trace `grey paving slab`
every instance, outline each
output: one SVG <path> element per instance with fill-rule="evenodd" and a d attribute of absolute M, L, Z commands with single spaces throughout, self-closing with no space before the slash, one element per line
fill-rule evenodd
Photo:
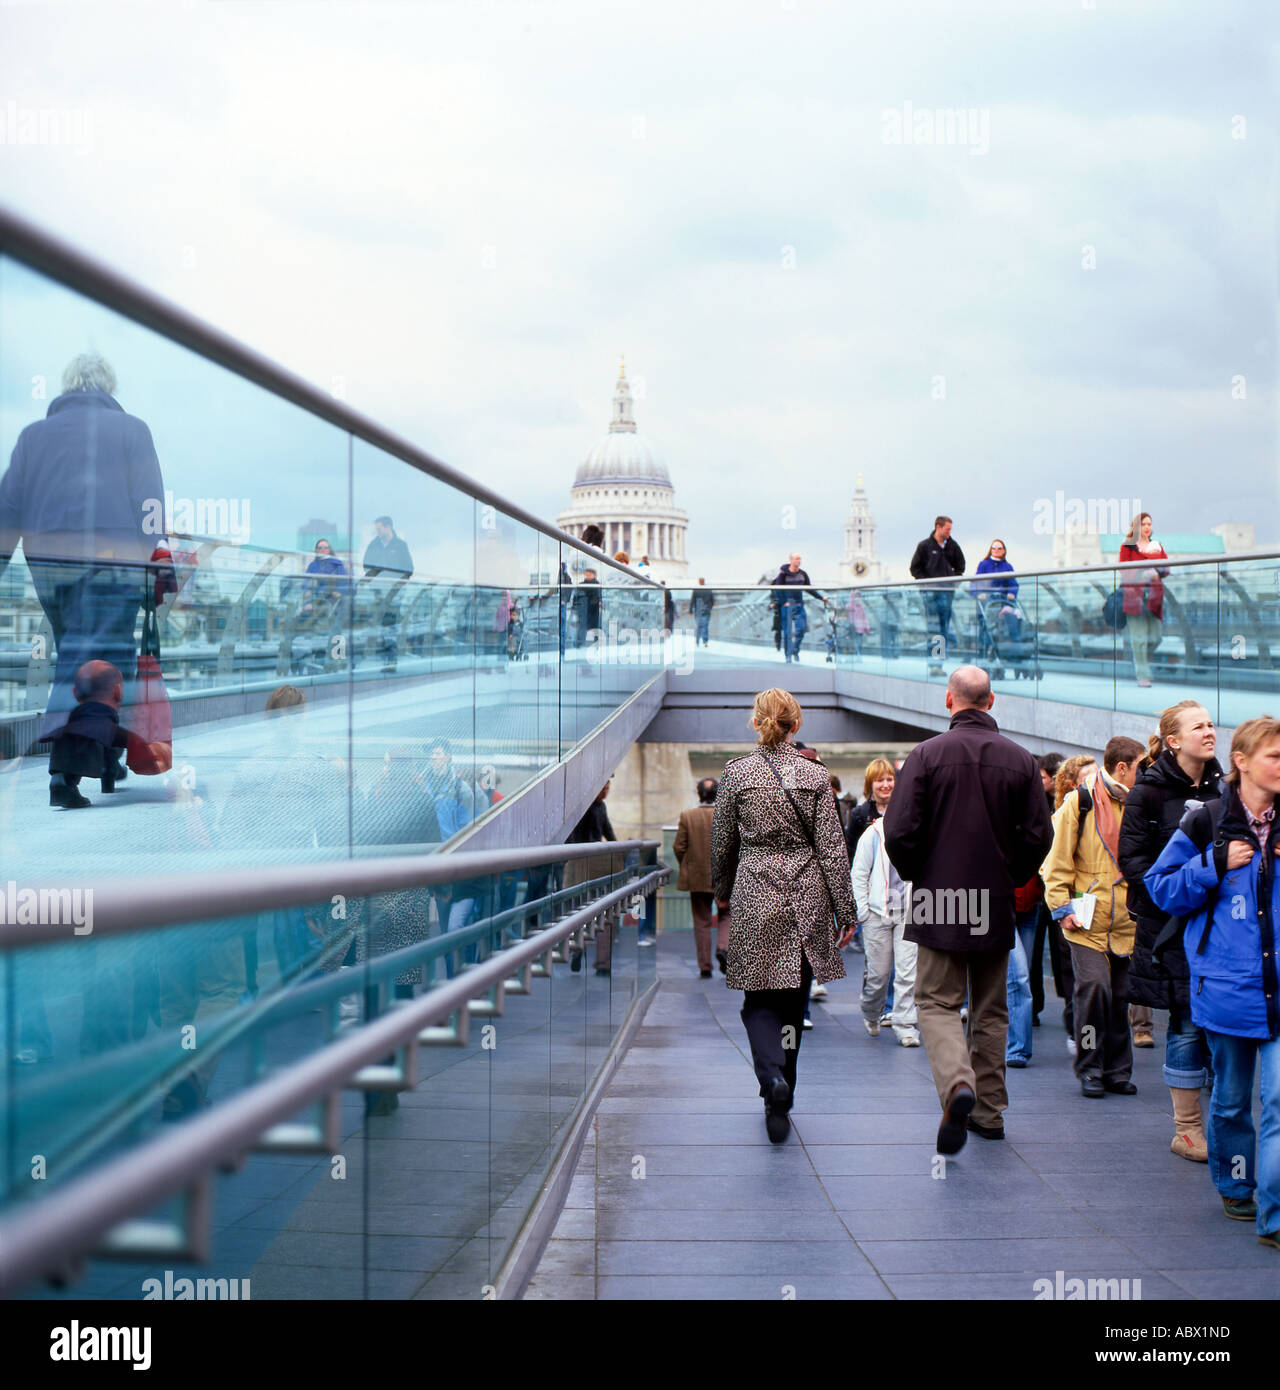
<path fill-rule="evenodd" d="M 1269 1270 L 1275 1279 L 1275 1296 L 1280 1299 L 1280 1252 L 1257 1241 L 1256 1227 L 1251 1223 L 1233 1223 L 1239 1233 L 1235 1240 L 1225 1241 L 1217 1235 L 1200 1233 L 1188 1235 L 1163 1234 L 1159 1229 L 1116 1237 L 1139 1258 L 1154 1268 L 1169 1272 L 1181 1269 L 1205 1270 L 1219 1268 L 1234 1271 L 1246 1269 Z"/>
<path fill-rule="evenodd" d="M 1231 1300 L 1254 1299 L 1275 1301 L 1280 1295 L 1280 1273 L 1262 1268 L 1247 1268 L 1238 1270 L 1211 1269 L 1207 1270 L 1174 1269 L 1167 1273 L 1168 1280 L 1197 1299 L 1216 1300 Z M 1280 1259 L 1272 1250 L 1272 1260 Z"/>
<path fill-rule="evenodd" d="M 540 1269 L 537 1276 L 533 1279 L 523 1295 L 524 1301 L 595 1301 L 597 1297 L 597 1283 L 594 1276 L 572 1275 L 543 1275 Z"/>
<path fill-rule="evenodd" d="M 786 1209 L 821 1212 L 831 1209 L 830 1199 L 815 1176 L 797 1177 L 781 1170 L 774 1178 L 763 1176 L 740 1176 L 729 1182 L 722 1177 L 654 1177 L 641 1182 L 623 1178 L 601 1180 L 596 1190 L 598 1204 L 624 1209 L 697 1210 L 739 1210 L 765 1207 L 774 1211 Z"/>
<path fill-rule="evenodd" d="M 1099 1229 L 1083 1215 L 1056 1207 L 1028 1207 L 1010 1204 L 978 1208 L 962 1203 L 926 1211 L 900 1208 L 861 1210 L 840 1210 L 839 1216 L 853 1238 L 861 1242 L 896 1240 L 920 1240 L 946 1243 L 941 1248 L 941 1259 L 949 1258 L 945 1253 L 953 1242 L 972 1239 L 1059 1237 L 1066 1239 L 1099 1235 Z"/>
<path fill-rule="evenodd" d="M 813 1168 L 806 1152 L 798 1145 L 775 1149 L 771 1146 L 725 1144 L 720 1146 L 703 1144 L 670 1145 L 642 1143 L 638 1145 L 601 1147 L 597 1163 L 597 1177 L 630 1177 L 639 1167 L 635 1160 L 643 1158 L 645 1177 L 638 1180 L 664 1176 L 689 1175 L 724 1176 L 792 1172 L 798 1175 L 811 1175 Z"/>
<path fill-rule="evenodd" d="M 598 1245 L 598 1275 L 714 1275 L 731 1270 L 736 1275 L 770 1274 L 787 1283 L 807 1274 L 866 1277 L 876 1272 L 853 1241 L 760 1241 L 752 1243 L 666 1240 L 644 1241 L 600 1241 Z"/>
<path fill-rule="evenodd" d="M 745 1209 L 673 1210 L 648 1209 L 625 1210 L 610 1206 L 601 1208 L 594 1216 L 599 1240 L 744 1241 L 792 1242 L 847 1241 L 851 1238 L 846 1222 L 834 1211 L 762 1207 Z"/>
<path fill-rule="evenodd" d="M 867 1258 L 881 1275 L 939 1272 L 940 1265 L 955 1273 L 997 1273 L 1025 1271 L 1034 1274 L 1060 1269 L 1087 1269 L 1099 1273 L 1139 1276 L 1146 1272 L 1133 1252 L 1105 1237 L 1097 1235 L 1081 1237 L 1007 1238 L 949 1238 L 943 1255 L 936 1240 L 925 1239 L 861 1242 Z"/>
<path fill-rule="evenodd" d="M 844 1299 L 861 1301 L 888 1300 L 893 1296 L 878 1278 L 871 1276 L 839 1278 L 811 1272 L 788 1281 L 768 1276 L 746 1276 L 723 1274 L 715 1276 L 607 1276 L 598 1280 L 598 1298 L 611 1300 L 716 1301 L 791 1301 Z"/>

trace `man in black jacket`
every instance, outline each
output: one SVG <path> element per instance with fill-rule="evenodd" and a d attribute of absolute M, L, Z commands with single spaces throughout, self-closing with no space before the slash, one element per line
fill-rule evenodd
<path fill-rule="evenodd" d="M 964 1145 L 966 1126 L 986 1139 L 1004 1138 L 1002 1114 L 1006 1108 L 1005 1057 L 1008 1023 L 1006 976 L 1014 935 L 1014 893 L 1039 867 L 1052 844 L 1052 830 L 1037 765 L 1031 754 L 1001 735 L 988 711 L 994 702 L 987 671 L 964 665 L 950 675 L 945 702 L 952 715 L 950 731 L 919 744 L 903 765 L 885 815 L 885 847 L 901 878 L 913 886 L 905 937 L 918 945 L 916 986 L 919 1026 L 944 1112 L 937 1142 L 939 1154 L 955 1153 Z M 960 1017 L 968 987 L 969 1040 Z"/>
<path fill-rule="evenodd" d="M 940 514 L 935 520 L 933 533 L 917 545 L 909 566 L 910 574 L 917 580 L 944 578 L 961 575 L 965 572 L 965 558 L 958 544 L 951 537 L 952 519 Z M 950 621 L 956 586 L 949 584 L 928 588 L 924 594 L 926 614 L 937 635 L 930 642 L 929 675 L 941 674 L 947 653 L 947 643 L 950 637 Z"/>

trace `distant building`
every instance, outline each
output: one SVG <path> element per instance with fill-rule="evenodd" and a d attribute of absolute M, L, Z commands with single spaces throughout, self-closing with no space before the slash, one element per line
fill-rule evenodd
<path fill-rule="evenodd" d="M 863 485 L 863 476 L 859 471 L 844 529 L 845 540 L 839 574 L 839 583 L 856 585 L 886 582 L 887 576 L 877 556 L 876 523 L 869 509 L 869 504 Z"/>
<path fill-rule="evenodd" d="M 651 578 L 676 583 L 687 581 L 689 569 L 685 549 L 688 515 L 676 505 L 674 490 L 665 465 L 638 435 L 624 362 L 617 382 L 610 425 L 606 437 L 589 451 L 575 475 L 570 506 L 558 515 L 557 525 L 579 538 L 587 526 L 594 523 L 605 531 L 604 552 L 611 556 L 620 550 L 627 551 L 633 566 L 645 555 L 649 556 Z"/>

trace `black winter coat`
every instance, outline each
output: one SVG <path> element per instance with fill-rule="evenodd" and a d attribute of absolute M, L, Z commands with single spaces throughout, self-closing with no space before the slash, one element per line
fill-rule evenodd
<path fill-rule="evenodd" d="M 916 580 L 931 578 L 946 578 L 963 574 L 965 570 L 965 556 L 957 543 L 950 535 L 941 545 L 932 533 L 917 544 L 909 566 L 909 571 Z"/>
<path fill-rule="evenodd" d="M 1209 802 L 1222 794 L 1222 768 L 1215 758 L 1207 764 L 1199 783 L 1193 785 L 1171 751 L 1165 750 L 1139 777 L 1127 796 L 1120 830 L 1118 863 L 1128 882 L 1127 905 L 1136 925 L 1136 938 L 1130 963 L 1128 991 L 1130 1001 L 1151 1008 L 1189 1010 L 1189 972 L 1180 936 L 1166 945 L 1160 968 L 1151 959 L 1152 948 L 1168 917 L 1149 898 L 1143 879 L 1177 829 L 1189 801 Z"/>
<path fill-rule="evenodd" d="M 995 720 L 985 711 L 969 708 L 954 713 L 949 731 L 917 745 L 902 767 L 885 816 L 885 844 L 900 877 L 912 884 L 912 909 L 904 936 L 920 945 L 949 951 L 1011 950 L 1014 937 L 1014 892 L 1038 870 L 1052 844 L 1053 834 L 1037 764 L 1031 754 L 1000 734 Z M 979 922 L 955 911 L 955 890 L 987 892 L 986 915 Z M 919 909 L 923 889 L 930 921 L 923 921 Z"/>
<path fill-rule="evenodd" d="M 858 841 L 861 836 L 879 816 L 873 796 L 856 807 L 850 813 L 845 829 L 845 838 L 851 867 Z"/>

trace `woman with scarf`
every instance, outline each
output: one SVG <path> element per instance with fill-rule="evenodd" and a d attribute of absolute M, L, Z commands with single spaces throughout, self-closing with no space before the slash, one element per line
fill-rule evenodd
<path fill-rule="evenodd" d="M 1054 820 L 1054 843 L 1044 867 L 1046 901 L 1069 946 L 1074 976 L 1075 1068 L 1084 1097 L 1099 1098 L 1108 1093 L 1132 1095 L 1132 1051 L 1127 1012 L 1127 977 L 1135 927 L 1127 908 L 1125 879 L 1118 865 L 1119 834 L 1125 799 L 1134 782 L 1144 749 L 1136 740 L 1118 735 L 1106 744 L 1102 768 L 1087 772 L 1079 787 L 1065 798 Z"/>

